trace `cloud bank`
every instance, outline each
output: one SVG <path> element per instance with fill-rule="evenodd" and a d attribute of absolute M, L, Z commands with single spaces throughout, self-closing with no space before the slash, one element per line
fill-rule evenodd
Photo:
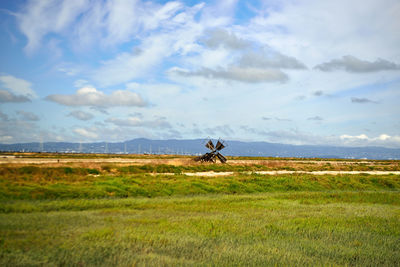
<path fill-rule="evenodd" d="M 112 117 L 107 119 L 106 118 L 106 122 L 111 123 L 117 126 L 128 127 L 141 127 L 150 128 L 163 129 L 172 128 L 172 126 L 167 122 L 165 118 L 158 118 L 154 120 L 143 120 L 139 117 L 129 117 L 125 119 L 115 118 L 116 117 Z"/>
<path fill-rule="evenodd" d="M 199 70 L 195 71 L 188 71 L 176 68 L 171 70 L 172 73 L 187 77 L 198 76 L 206 78 L 230 80 L 248 83 L 276 82 L 284 82 L 288 80 L 288 76 L 280 70 L 276 69 L 247 68 L 233 66 L 226 69 L 221 68 L 214 70 L 207 68 L 203 68 Z"/>
<path fill-rule="evenodd" d="M 122 106 L 139 107 L 143 107 L 148 104 L 136 93 L 130 91 L 122 90 L 118 90 L 114 91 L 109 95 L 107 95 L 93 87 L 84 87 L 76 91 L 76 94 L 70 95 L 64 95 L 56 94 L 47 96 L 46 100 L 52 101 L 66 106 L 87 106 L 104 108 Z"/>
<path fill-rule="evenodd" d="M 9 92 L 6 90 L 1 90 L 0 88 L 0 103 L 14 102 L 15 103 L 27 102 L 31 101 L 28 97 L 19 95 L 14 95 L 14 94 Z"/>
<path fill-rule="evenodd" d="M 10 99 L 6 102 L 26 102 L 26 99 L 36 98 L 37 96 L 33 89 L 31 88 L 32 84 L 29 82 L 23 79 L 18 78 L 11 75 L 0 75 L 0 86 L 9 90 L 9 94 L 5 93 L 5 91 L 1 89 L 2 93 L 2 96 L 1 96 L 3 100 Z"/>
<path fill-rule="evenodd" d="M 252 51 L 243 54 L 239 61 L 239 65 L 243 67 L 267 68 L 271 68 L 294 69 L 306 69 L 306 66 L 295 58 L 293 57 L 287 56 L 277 52 L 257 51 L 258 52 Z"/>
<path fill-rule="evenodd" d="M 375 72 L 379 71 L 396 70 L 400 70 L 400 65 L 397 64 L 384 59 L 379 59 L 372 61 L 361 60 L 353 56 L 348 55 L 338 59 L 334 59 L 328 62 L 320 64 L 315 66 L 314 68 L 325 72 L 329 72 L 339 70 L 344 70 L 348 72 L 358 73 Z"/>

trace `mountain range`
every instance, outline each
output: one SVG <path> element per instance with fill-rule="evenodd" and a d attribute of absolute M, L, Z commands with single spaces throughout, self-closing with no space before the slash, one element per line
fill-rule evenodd
<path fill-rule="evenodd" d="M 168 140 L 152 140 L 143 138 L 139 138 L 123 142 L 106 142 L 84 143 L 58 142 L 46 142 L 42 143 L 38 142 L 9 144 L 0 144 L 0 151 L 40 152 L 82 153 L 109 153 L 122 154 L 127 153 L 150 154 L 167 154 L 198 155 L 206 152 L 209 150 L 204 146 L 205 142 L 201 139 L 181 140 L 172 139 Z M 244 141 L 225 141 L 226 147 L 221 153 L 227 156 L 242 156 L 283 157 L 325 158 L 372 159 L 400 159 L 400 149 L 377 147 L 348 147 L 332 146 L 310 145 L 294 145 L 264 142 L 245 142 Z"/>

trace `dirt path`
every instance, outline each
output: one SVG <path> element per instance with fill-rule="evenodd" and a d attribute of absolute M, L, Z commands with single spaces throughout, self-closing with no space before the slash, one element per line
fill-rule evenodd
<path fill-rule="evenodd" d="M 269 175 L 292 174 L 301 174 L 324 175 L 330 175 L 353 174 L 359 174 L 364 173 L 362 174 L 381 175 L 390 175 L 388 174 L 400 175 L 400 171 L 293 171 L 282 170 L 278 171 L 265 171 L 243 172 L 212 172 L 214 171 L 206 172 L 194 172 L 190 173 L 190 172 L 183 173 L 184 175 L 191 176 L 204 176 L 209 177 L 226 176 L 233 175 L 239 173 L 246 174 L 250 174 L 254 173 L 264 175 Z M 174 175 L 174 173 L 156 173 L 153 175 Z"/>
<path fill-rule="evenodd" d="M 391 174 L 400 175 L 400 171 L 291 171 L 281 170 L 279 171 L 257 171 L 254 173 L 261 174 L 275 175 L 278 174 L 292 174 L 301 173 L 317 175 L 323 175 L 328 174 L 332 175 L 349 174 L 359 174 L 363 173 L 375 175 L 387 175 Z"/>
<path fill-rule="evenodd" d="M 89 167 L 84 164 L 95 164 L 100 167 L 103 164 L 133 165 L 156 164 L 162 164 L 180 166 L 196 165 L 201 163 L 195 163 L 192 158 L 156 158 L 152 159 L 146 158 L 123 158 L 119 157 L 111 158 L 35 158 L 21 158 L 10 156 L 0 157 L 0 165 L 15 164 L 20 166 L 34 164 L 40 164 L 44 166 L 51 166 L 55 167 L 62 166 L 65 164 Z M 188 172 L 183 174 L 190 176 L 226 176 L 238 173 L 250 174 L 253 173 L 264 175 L 297 174 L 329 175 L 352 174 L 359 174 L 363 173 L 375 175 L 386 175 L 391 174 L 400 175 L 400 171 L 397 171 L 400 168 L 394 168 L 396 171 L 337 171 L 333 170 L 327 171 L 292 171 L 286 170 L 243 172 L 212 172 Z M 313 163 L 317 165 L 324 164 L 324 161 L 284 160 L 230 160 L 229 165 L 244 165 L 261 164 L 276 169 L 284 169 L 281 167 L 291 167 L 300 169 L 307 165 L 295 165 L 299 162 L 310 163 L 311 168 L 316 166 L 311 163 Z M 326 161 L 332 165 L 340 165 L 353 164 L 354 162 L 350 161 L 330 162 Z M 378 166 L 379 163 L 365 161 L 356 163 L 364 163 L 373 166 Z M 153 175 L 174 175 L 171 173 L 156 173 Z M 390 163 L 394 165 L 398 163 Z M 390 165 L 385 165 L 386 167 Z"/>

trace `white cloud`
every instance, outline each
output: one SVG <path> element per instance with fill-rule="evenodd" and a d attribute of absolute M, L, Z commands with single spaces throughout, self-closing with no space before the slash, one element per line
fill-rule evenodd
<path fill-rule="evenodd" d="M 376 139 L 384 141 L 389 139 L 392 138 L 392 137 L 386 134 L 382 134 Z"/>
<path fill-rule="evenodd" d="M 92 131 L 82 128 L 76 128 L 72 131 L 75 133 L 83 137 L 90 139 L 97 139 L 99 136 L 96 132 Z"/>
<path fill-rule="evenodd" d="M 76 94 L 70 95 L 50 95 L 46 97 L 47 100 L 59 103 L 60 104 L 68 106 L 86 106 L 106 108 L 108 107 L 127 106 L 131 106 L 142 107 L 147 105 L 145 101 L 136 93 L 130 91 L 124 90 L 118 90 L 114 91 L 109 95 L 107 95 L 93 87 L 84 87 L 76 91 Z"/>
<path fill-rule="evenodd" d="M 400 148 L 400 136 L 396 135 L 391 136 L 386 134 L 381 134 L 375 137 L 370 137 L 366 134 L 354 135 L 342 134 L 344 135 L 323 135 L 310 132 L 307 132 L 296 129 L 282 130 L 264 130 L 259 128 L 255 128 L 247 126 L 240 126 L 241 130 L 251 135 L 264 137 L 263 140 L 267 137 L 267 141 L 299 145 L 321 145 L 338 146 L 355 147 L 378 146 L 390 148 Z"/>
<path fill-rule="evenodd" d="M 350 72 L 358 73 L 367 72 L 372 72 L 388 70 L 400 70 L 400 65 L 383 59 L 378 59 L 372 62 L 372 61 L 361 60 L 355 57 L 347 55 L 349 56 L 344 56 L 339 59 L 334 59 L 328 62 L 320 64 L 315 66 L 315 68 L 326 72 L 338 70 L 344 70 Z"/>
<path fill-rule="evenodd" d="M 86 112 L 78 110 L 73 110 L 75 111 L 71 111 L 68 115 L 80 120 L 85 121 L 92 120 L 90 119 L 94 118 L 93 114 Z"/>
<path fill-rule="evenodd" d="M 349 139 L 367 140 L 368 140 L 368 136 L 364 134 L 363 134 L 356 136 L 347 135 L 345 134 L 346 135 L 342 135 L 341 134 L 340 139 L 344 140 Z"/>
<path fill-rule="evenodd" d="M 396 135 L 392 136 L 385 134 L 381 134 L 378 136 L 374 137 L 370 137 L 365 134 L 355 135 L 356 136 L 351 135 L 347 135 L 345 134 L 340 136 L 340 139 L 344 145 L 351 146 L 382 146 L 395 148 L 399 148 L 400 146 L 400 136 Z"/>
<path fill-rule="evenodd" d="M 31 89 L 32 84 L 29 82 L 25 80 L 18 78 L 15 77 L 11 75 L 0 75 L 0 81 L 3 87 L 10 90 L 13 93 L 18 96 L 22 96 L 30 98 L 34 98 L 37 97 L 36 93 Z"/>

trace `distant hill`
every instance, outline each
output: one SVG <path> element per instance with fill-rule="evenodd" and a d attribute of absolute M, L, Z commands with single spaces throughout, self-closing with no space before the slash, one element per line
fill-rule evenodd
<path fill-rule="evenodd" d="M 113 142 L 108 143 L 104 142 L 87 143 L 50 142 L 40 143 L 36 142 L 30 143 L 4 144 L 0 144 L 0 151 L 7 151 L 58 152 L 69 153 L 77 152 L 84 153 L 112 153 L 121 154 L 125 153 L 154 154 L 174 154 L 195 155 L 207 152 L 202 139 L 182 140 L 152 140 L 143 138 L 139 138 L 123 142 Z M 333 158 L 350 158 L 359 159 L 363 158 L 372 159 L 400 159 L 400 149 L 393 149 L 381 147 L 348 147 L 330 146 L 308 145 L 293 145 L 263 142 L 254 142 L 226 141 L 227 146 L 223 151 L 223 155 L 234 156 L 252 156 L 275 157 Z"/>

